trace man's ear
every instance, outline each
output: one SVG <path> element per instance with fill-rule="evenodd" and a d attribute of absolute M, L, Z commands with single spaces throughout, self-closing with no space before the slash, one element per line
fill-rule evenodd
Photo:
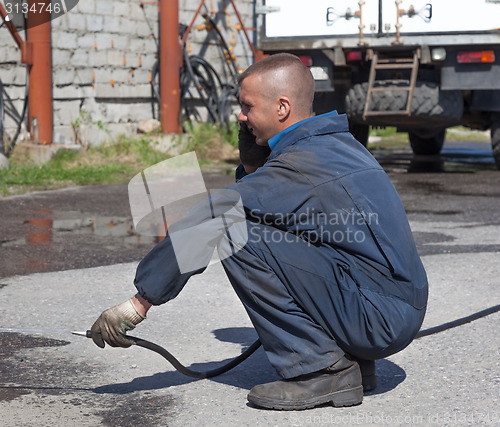
<path fill-rule="evenodd" d="M 279 98 L 278 114 L 280 121 L 286 120 L 285 119 L 289 116 L 290 112 L 290 101 L 288 97 L 284 96 L 283 96 Z"/>

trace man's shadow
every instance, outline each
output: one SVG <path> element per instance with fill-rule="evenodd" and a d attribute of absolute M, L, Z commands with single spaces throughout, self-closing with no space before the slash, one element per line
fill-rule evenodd
<path fill-rule="evenodd" d="M 280 379 L 276 372 L 269 362 L 261 346 L 254 354 L 226 373 L 209 379 L 209 380 L 249 390 L 256 385 Z M 189 383 L 199 379 L 186 376 L 177 371 L 169 371 L 148 376 L 135 378 L 131 382 L 105 385 L 92 389 L 96 394 L 125 394 L 142 391 L 156 390 Z M 376 361 L 378 384 L 377 388 L 367 395 L 384 393 L 397 387 L 406 377 L 405 371 L 397 365 L 390 361 L 384 359 Z M 255 330 L 249 327 L 236 327 L 234 328 L 224 328 L 213 331 L 216 338 L 221 341 L 241 344 L 243 353 L 257 338 Z M 226 359 L 219 361 L 192 364 L 188 368 L 194 371 L 204 372 L 221 367 L 233 359 Z M 169 362 L 165 360 L 166 367 L 172 369 Z M 200 347 L 200 354 L 204 349 Z"/>

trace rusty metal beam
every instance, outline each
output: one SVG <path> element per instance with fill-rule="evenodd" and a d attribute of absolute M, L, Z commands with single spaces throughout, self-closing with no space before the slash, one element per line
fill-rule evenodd
<path fill-rule="evenodd" d="M 40 144 L 44 145 L 51 144 L 53 140 L 53 116 L 51 50 L 51 29 L 50 12 L 46 12 L 47 4 L 50 4 L 50 0 L 43 0 L 44 6 L 40 8 L 42 1 L 30 0 L 29 5 L 30 10 L 27 16 L 28 27 L 27 32 L 27 42 L 32 45 L 32 64 L 29 68 L 29 126 L 32 139 Z"/>
<path fill-rule="evenodd" d="M 0 15 L 5 22 L 6 27 L 7 27 L 19 48 L 22 48 L 22 46 L 24 42 L 21 38 L 14 25 L 8 18 L 8 15 L 2 3 L 0 3 Z"/>
<path fill-rule="evenodd" d="M 163 133 L 181 133 L 180 118 L 180 83 L 181 49 L 179 41 L 179 11 L 178 0 L 160 0 L 160 26 L 159 30 L 160 36 L 160 120 Z"/>

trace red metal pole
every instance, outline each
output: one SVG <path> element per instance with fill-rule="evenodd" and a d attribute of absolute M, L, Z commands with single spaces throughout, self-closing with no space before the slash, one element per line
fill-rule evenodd
<path fill-rule="evenodd" d="M 160 0 L 160 100 L 160 119 L 163 133 L 181 133 L 181 127 L 179 122 L 180 112 L 180 82 L 181 50 L 179 40 L 179 11 L 178 0 Z"/>
<path fill-rule="evenodd" d="M 51 4 L 50 0 L 43 0 L 43 8 L 41 1 L 31 0 L 29 2 L 27 42 L 32 45 L 32 64 L 29 69 L 29 123 L 31 136 L 37 142 L 44 145 L 53 143 L 53 113 L 52 90 L 51 47 L 51 35 L 50 12 L 47 12 L 47 5 Z"/>

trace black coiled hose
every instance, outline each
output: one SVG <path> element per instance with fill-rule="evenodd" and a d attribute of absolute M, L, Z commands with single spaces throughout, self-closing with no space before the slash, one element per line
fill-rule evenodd
<path fill-rule="evenodd" d="M 163 357 L 177 370 L 183 374 L 190 377 L 202 379 L 211 378 L 223 374 L 236 366 L 245 360 L 257 350 L 261 344 L 259 338 L 247 349 L 240 355 L 221 367 L 205 372 L 194 371 L 186 367 L 181 363 L 169 352 L 164 348 L 152 342 L 136 337 L 127 335 L 127 338 L 134 341 L 135 345 L 142 347 L 155 352 Z M 467 316 L 435 327 L 420 331 L 416 336 L 416 339 L 431 335 L 466 324 L 478 319 L 500 311 L 500 304 Z M 87 331 L 87 337 L 91 338 L 91 331 Z"/>

